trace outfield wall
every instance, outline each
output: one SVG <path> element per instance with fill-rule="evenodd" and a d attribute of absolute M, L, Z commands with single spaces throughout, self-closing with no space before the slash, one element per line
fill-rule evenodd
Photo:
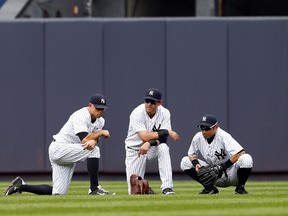
<path fill-rule="evenodd" d="M 213 113 L 217 116 L 221 127 L 231 133 L 254 158 L 254 172 L 288 172 L 286 152 L 288 151 L 286 138 L 288 117 L 288 19 L 284 18 L 225 18 L 209 19 L 187 18 L 127 19 L 51 19 L 0 21 L 0 95 L 1 101 L 0 128 L 1 140 L 0 163 L 0 173 L 15 172 L 51 172 L 47 151 L 53 134 L 57 133 L 72 112 L 79 108 L 86 106 L 91 94 L 98 92 L 105 94 L 108 100 L 109 109 L 106 113 L 106 128 L 111 132 L 111 139 L 100 143 L 101 153 L 101 172 L 125 173 L 125 161 L 124 141 L 127 133 L 129 114 L 141 101 L 148 87 L 159 87 L 164 93 L 164 103 L 171 111 L 173 129 L 179 133 L 181 141 L 177 143 L 169 141 L 174 172 L 180 170 L 179 164 L 182 157 L 186 155 L 192 137 L 199 130 L 195 127 L 204 113 Z M 86 171 L 86 163 L 78 163 L 76 171 Z M 149 164 L 147 170 L 151 172 L 157 171 L 157 164 Z"/>

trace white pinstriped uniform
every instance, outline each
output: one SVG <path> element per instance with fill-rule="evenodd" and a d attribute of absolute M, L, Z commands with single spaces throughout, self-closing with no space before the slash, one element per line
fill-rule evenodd
<path fill-rule="evenodd" d="M 129 124 L 128 133 L 127 137 L 125 141 L 126 157 L 125 163 L 126 167 L 126 173 L 128 188 L 128 192 L 130 195 L 130 177 L 133 173 L 138 174 L 143 178 L 144 178 L 146 166 L 146 162 L 154 159 L 158 159 L 158 163 L 160 178 L 162 182 L 161 189 L 168 188 L 173 188 L 172 172 L 171 161 L 170 157 L 169 148 L 165 142 L 157 146 L 152 146 L 146 154 L 138 157 L 138 150 L 143 143 L 143 142 L 136 132 L 145 131 L 152 132 L 154 126 L 158 129 L 166 129 L 171 130 L 170 114 L 169 110 L 160 105 L 157 110 L 155 115 L 151 119 L 147 114 L 145 108 L 145 104 L 141 104 L 134 109 L 130 115 L 130 119 Z"/>
<path fill-rule="evenodd" d="M 203 137 L 202 132 L 198 132 L 193 138 L 190 146 L 188 152 L 189 156 L 197 156 L 199 159 L 199 152 L 205 160 L 205 161 L 198 159 L 202 167 L 208 164 L 219 164 L 224 162 L 232 156 L 242 150 L 243 148 L 230 134 L 218 127 L 213 141 L 209 144 L 205 138 Z M 240 168 L 252 168 L 253 164 L 252 157 L 248 154 L 244 154 L 239 157 L 237 162 L 227 169 L 227 173 L 228 177 L 223 174 L 222 178 L 218 179 L 215 185 L 221 187 L 236 186 L 238 182 L 237 171 Z M 185 156 L 182 160 L 180 166 L 183 171 L 192 168 L 193 166 L 188 156 Z"/>
<path fill-rule="evenodd" d="M 58 134 L 54 135 L 53 137 L 55 141 L 52 142 L 49 147 L 49 158 L 51 163 L 52 169 L 53 189 L 52 194 L 61 194 L 61 195 L 66 193 L 70 184 L 73 173 L 75 168 L 76 162 L 84 161 L 88 158 L 100 158 L 100 150 L 97 145 L 93 150 L 83 150 L 82 144 L 79 138 L 76 134 L 80 132 L 86 132 L 90 133 L 95 131 L 100 130 L 104 127 L 105 121 L 102 117 L 96 119 L 94 123 L 91 122 L 91 117 L 87 107 L 85 107 L 76 111 L 70 116 L 68 120 L 61 129 Z"/>

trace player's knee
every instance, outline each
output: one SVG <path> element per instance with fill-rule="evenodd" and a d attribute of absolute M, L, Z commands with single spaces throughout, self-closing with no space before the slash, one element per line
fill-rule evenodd
<path fill-rule="evenodd" d="M 182 171 L 184 171 L 188 169 L 191 169 L 192 168 L 192 164 L 188 156 L 184 156 L 186 157 L 183 157 L 180 163 L 180 167 Z"/>
<path fill-rule="evenodd" d="M 246 154 L 244 154 L 240 156 L 238 160 L 239 166 L 241 168 L 252 168 L 253 166 L 253 160 L 251 156 L 252 155 Z"/>
<path fill-rule="evenodd" d="M 91 157 L 100 158 L 100 149 L 97 145 L 90 153 L 89 157 Z"/>
<path fill-rule="evenodd" d="M 159 152 L 162 153 L 166 153 L 164 154 L 169 153 L 169 148 L 167 144 L 163 143 L 159 145 L 158 146 Z"/>
<path fill-rule="evenodd" d="M 65 195 L 67 191 L 66 189 L 57 189 L 53 188 L 52 193 L 52 195 Z"/>

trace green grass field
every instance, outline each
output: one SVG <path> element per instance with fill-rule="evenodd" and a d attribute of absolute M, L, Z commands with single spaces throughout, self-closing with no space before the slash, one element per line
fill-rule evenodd
<path fill-rule="evenodd" d="M 174 189 L 176 193 L 174 196 L 165 196 L 161 194 L 159 189 L 160 181 L 150 181 L 150 185 L 155 191 L 156 195 L 127 195 L 126 181 L 102 181 L 101 184 L 105 189 L 118 193 L 114 196 L 88 196 L 87 194 L 89 183 L 85 181 L 72 181 L 68 194 L 64 196 L 42 196 L 26 193 L 8 196 L 1 196 L 0 201 L 0 215 L 27 215 L 31 216 L 38 215 L 81 215 L 85 216 L 89 215 L 110 216 L 133 216 L 179 216 L 192 215 L 203 216 L 228 215 L 234 216 L 239 215 L 243 216 L 268 215 L 288 215 L 288 182 L 284 181 L 248 181 L 246 188 L 250 195 L 238 195 L 234 194 L 234 187 L 224 188 L 219 188 L 220 193 L 217 195 L 197 195 L 202 188 L 199 184 L 193 181 L 174 181 Z M 11 182 L 0 182 L 0 188 L 3 190 Z M 48 182 L 28 182 L 34 184 L 45 183 L 51 184 Z"/>

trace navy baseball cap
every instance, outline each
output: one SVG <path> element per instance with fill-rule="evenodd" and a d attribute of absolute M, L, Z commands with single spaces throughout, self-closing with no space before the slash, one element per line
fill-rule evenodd
<path fill-rule="evenodd" d="M 108 107 L 106 105 L 106 100 L 105 96 L 104 96 L 101 94 L 96 94 L 92 95 L 90 99 L 90 103 L 91 103 L 97 108 L 101 108 L 108 109 Z"/>
<path fill-rule="evenodd" d="M 200 122 L 197 126 L 198 127 L 204 126 L 212 128 L 211 127 L 218 123 L 216 117 L 214 115 L 210 114 L 207 114 L 203 116 Z"/>
<path fill-rule="evenodd" d="M 162 99 L 162 95 L 160 91 L 159 90 L 159 89 L 154 88 L 150 88 L 146 93 L 146 97 L 145 95 L 144 100 L 147 99 L 153 100 L 156 101 L 161 101 Z"/>

